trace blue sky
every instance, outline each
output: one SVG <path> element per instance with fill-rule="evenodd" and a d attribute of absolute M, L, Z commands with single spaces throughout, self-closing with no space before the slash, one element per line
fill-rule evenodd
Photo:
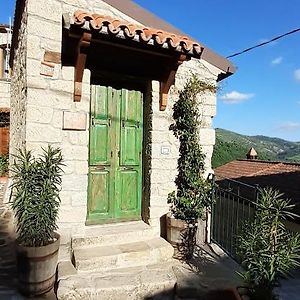
<path fill-rule="evenodd" d="M 218 98 L 217 115 L 214 120 L 214 126 L 232 130 L 243 134 L 254 135 L 260 134 L 270 136 L 274 136 L 300 142 L 300 31 L 271 44 L 231 59 L 237 68 L 237 73 L 222 82 Z M 137 3 L 148 9 L 220 54 L 226 56 L 281 34 L 300 27 L 300 0 L 285 1 L 281 0 L 255 0 L 249 1 L 227 0 L 193 0 L 189 1 L 175 0 L 154 1 L 144 0 L 136 0 Z M 7 22 L 8 16 L 13 14 L 14 0 L 1 0 L 0 23 Z"/>

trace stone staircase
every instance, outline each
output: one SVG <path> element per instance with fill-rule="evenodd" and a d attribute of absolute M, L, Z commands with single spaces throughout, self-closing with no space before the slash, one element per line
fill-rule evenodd
<path fill-rule="evenodd" d="M 123 300 L 131 299 L 135 300 L 146 299 L 173 299 L 174 287 L 176 283 L 176 278 L 172 269 L 172 265 L 173 247 L 163 239 L 156 236 L 150 226 L 142 222 L 129 222 L 131 223 L 100 226 L 88 227 L 85 232 L 84 236 L 78 236 L 73 238 L 72 243 L 72 263 L 66 260 L 59 263 L 58 272 L 58 288 L 57 293 L 58 299 L 64 300 L 83 299 Z"/>

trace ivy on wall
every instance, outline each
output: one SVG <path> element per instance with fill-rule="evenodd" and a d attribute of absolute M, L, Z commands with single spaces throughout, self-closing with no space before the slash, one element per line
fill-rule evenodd
<path fill-rule="evenodd" d="M 174 122 L 170 127 L 176 138 L 178 138 L 180 143 L 178 165 L 178 174 L 175 181 L 178 190 L 174 191 L 168 195 L 168 203 L 171 204 L 171 212 L 175 218 L 184 220 L 188 222 L 194 222 L 199 218 L 203 217 L 205 208 L 211 205 L 212 186 L 210 182 L 204 178 L 205 166 L 205 155 L 202 151 L 199 141 L 199 129 L 201 125 L 201 115 L 200 110 L 201 104 L 201 96 L 207 93 L 216 93 L 217 87 L 199 79 L 196 75 L 192 75 L 185 85 L 182 91 L 180 92 L 178 101 L 174 104 L 173 111 Z"/>

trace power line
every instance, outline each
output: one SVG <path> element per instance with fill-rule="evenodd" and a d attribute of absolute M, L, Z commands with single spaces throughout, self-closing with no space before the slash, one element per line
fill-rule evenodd
<path fill-rule="evenodd" d="M 250 51 L 256 48 L 261 47 L 265 45 L 280 39 L 284 37 L 295 33 L 299 31 L 300 31 L 300 28 L 298 28 L 291 31 L 281 35 L 275 37 L 267 41 L 251 47 L 239 52 L 233 54 L 226 57 L 226 58 L 230 58 L 241 55 L 242 54 Z"/>

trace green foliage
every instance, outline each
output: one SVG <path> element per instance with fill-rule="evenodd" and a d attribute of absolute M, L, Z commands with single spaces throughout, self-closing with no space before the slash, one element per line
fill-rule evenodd
<path fill-rule="evenodd" d="M 56 222 L 60 203 L 59 193 L 61 188 L 63 159 L 59 148 L 53 148 L 50 146 L 43 150 L 42 156 L 34 158 L 31 151 L 24 150 L 20 150 L 11 168 L 13 181 L 12 188 L 12 205 L 16 218 L 17 224 L 18 242 L 25 246 L 37 247 L 46 245 L 54 239 L 54 232 L 57 228 Z"/>
<path fill-rule="evenodd" d="M 170 193 L 168 197 L 168 201 L 171 205 L 171 211 L 175 218 L 181 219 L 189 222 L 194 221 L 203 216 L 204 208 L 210 205 L 212 188 L 211 183 L 203 178 L 204 168 L 204 161 L 205 157 L 199 144 L 199 129 L 201 118 L 199 107 L 199 96 L 208 91 L 212 92 L 216 92 L 216 87 L 200 80 L 195 76 L 193 76 L 186 84 L 183 90 L 180 92 L 178 101 L 174 104 L 173 111 L 173 117 L 175 121 L 170 128 L 174 133 L 174 135 L 180 140 L 179 156 L 177 170 L 178 168 L 178 174 L 175 181 L 177 188 L 177 192 Z"/>
<path fill-rule="evenodd" d="M 7 174 L 8 170 L 8 156 L 6 155 L 0 155 L 0 176 L 5 176 Z"/>
<path fill-rule="evenodd" d="M 262 298 L 258 294 L 262 291 L 271 291 L 278 284 L 278 280 L 282 277 L 287 277 L 291 269 L 300 266 L 299 260 L 300 258 L 300 235 L 291 233 L 285 228 L 284 221 L 295 216 L 292 212 L 294 205 L 291 205 L 288 200 L 283 199 L 283 195 L 277 191 L 270 188 L 260 190 L 255 217 L 253 222 L 245 225 L 241 235 L 237 238 L 238 254 L 241 259 L 244 273 L 240 274 L 249 285 L 254 295 L 253 299 L 273 299 L 274 295 L 266 295 Z"/>
<path fill-rule="evenodd" d="M 262 160 L 300 162 L 300 143 L 291 142 L 276 138 L 261 136 L 248 136 L 218 128 L 216 131 L 216 142 L 212 159 L 212 164 L 213 168 L 223 165 L 235 159 L 246 159 L 246 155 L 250 148 L 254 147 L 258 154 L 258 159 Z"/>

